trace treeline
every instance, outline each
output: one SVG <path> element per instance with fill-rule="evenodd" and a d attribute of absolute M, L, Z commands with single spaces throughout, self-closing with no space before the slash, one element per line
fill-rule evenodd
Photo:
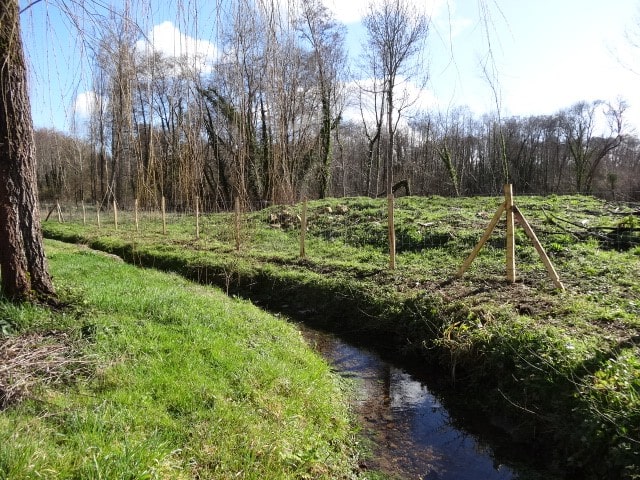
<path fill-rule="evenodd" d="M 74 136 L 51 130 L 36 131 L 40 199 L 109 204 L 114 200 L 125 207 L 137 199 L 142 206 L 157 206 L 163 196 L 171 209 L 192 209 L 197 196 L 207 209 L 227 209 L 236 198 L 248 206 L 295 202 L 302 197 L 349 196 L 379 196 L 386 193 L 385 170 L 389 130 L 385 129 L 384 79 L 377 79 L 376 63 L 370 63 L 369 82 L 350 90 L 343 28 L 317 0 L 280 15 L 254 2 L 241 0 L 220 11 L 216 61 L 193 54 L 176 57 L 163 56 L 151 48 L 123 12 L 101 25 L 94 57 L 94 78 L 88 117 Z M 629 200 L 640 200 L 640 140 L 625 133 L 624 104 L 611 105 L 596 101 L 582 102 L 551 115 L 503 118 L 499 114 L 479 116 L 462 107 L 446 112 L 420 112 L 396 117 L 392 154 L 393 177 L 415 195 L 479 195 L 500 193 L 502 183 L 511 182 L 518 193 L 591 193 Z"/>
<path fill-rule="evenodd" d="M 569 112 L 585 114 L 594 104 L 581 104 L 554 115 L 504 119 L 501 123 L 493 116 L 474 117 L 467 109 L 457 110 L 446 119 L 439 115 L 424 114 L 399 131 L 396 138 L 395 179 L 406 180 L 413 195 L 498 195 L 505 178 L 504 154 L 508 179 L 519 194 L 588 193 L 619 200 L 640 201 L 640 140 L 634 136 L 596 136 L 576 127 L 586 118 L 567 116 Z M 146 172 L 138 169 L 139 158 L 132 156 L 124 169 L 113 177 L 102 174 L 95 146 L 84 140 L 50 130 L 37 130 L 36 137 L 41 198 L 79 202 L 110 203 L 107 178 L 119 184 L 117 201 L 131 205 L 134 198 L 144 198 L 151 205 L 165 195 L 173 208 L 187 208 L 195 196 L 199 196 L 212 209 L 223 209 L 229 206 L 240 185 L 249 186 L 262 179 L 265 185 L 261 190 L 256 186 L 244 190 L 242 200 L 251 205 L 296 201 L 304 195 L 317 198 L 321 193 L 317 181 L 317 166 L 312 163 L 299 170 L 299 178 L 266 177 L 252 161 L 244 165 L 218 147 L 217 151 L 203 137 L 193 145 L 179 144 L 179 149 L 191 152 L 198 147 L 198 154 L 181 160 L 193 163 L 180 169 L 162 154 L 162 141 L 156 147 L 155 175 L 164 176 L 166 184 L 145 182 L 154 171 L 147 166 Z M 385 193 L 381 154 L 370 155 L 371 146 L 360 123 L 340 122 L 332 136 L 329 196 L 378 196 Z M 292 188 L 288 196 L 266 196 L 269 187 L 283 192 L 287 186 Z M 571 126 L 584 137 L 569 137 L 566 129 Z M 111 156 L 104 155 L 106 166 L 113 164 Z M 383 151 L 383 139 L 374 149 Z M 163 131 L 155 131 L 159 140 Z"/>

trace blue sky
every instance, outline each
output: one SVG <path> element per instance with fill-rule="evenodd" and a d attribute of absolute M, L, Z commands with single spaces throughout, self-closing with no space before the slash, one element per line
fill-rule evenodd
<path fill-rule="evenodd" d="M 637 65 L 640 72 L 640 49 L 631 49 L 625 32 L 635 30 L 640 33 L 640 0 L 431 0 L 419 0 L 432 17 L 431 31 L 425 52 L 429 67 L 429 81 L 420 94 L 422 107 L 434 110 L 466 105 L 478 114 L 496 110 L 496 99 L 480 65 L 487 57 L 490 41 L 496 72 L 501 116 L 550 114 L 581 100 L 615 101 L 619 96 L 630 104 L 626 117 L 640 132 L 640 76 L 622 64 Z M 32 110 L 36 127 L 50 127 L 62 130 L 70 130 L 73 107 L 78 97 L 90 91 L 91 70 L 87 61 L 86 44 L 69 18 L 53 0 L 36 3 L 21 16 L 23 35 L 31 70 Z M 173 45 L 187 45 L 198 50 L 215 48 L 215 3 L 210 0 L 182 2 L 175 0 L 168 2 L 132 0 L 135 10 L 142 10 L 142 30 L 146 33 L 156 32 L 154 44 L 168 54 Z M 367 0 L 326 0 L 327 4 L 349 28 L 349 49 L 354 56 L 360 47 L 362 32 L 359 20 L 367 5 Z M 90 31 L 91 15 L 74 6 L 75 21 Z M 104 14 L 93 1 L 84 0 L 92 13 Z M 480 5 L 487 7 L 489 18 L 481 13 Z"/>

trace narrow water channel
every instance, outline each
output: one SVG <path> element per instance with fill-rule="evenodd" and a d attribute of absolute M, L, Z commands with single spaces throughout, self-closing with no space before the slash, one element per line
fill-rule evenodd
<path fill-rule="evenodd" d="M 491 448 L 479 441 L 477 437 L 454 426 L 453 419 L 435 395 L 431 393 L 425 384 L 401 368 L 396 367 L 383 360 L 376 354 L 349 344 L 332 335 L 300 326 L 306 341 L 329 361 L 337 373 L 354 381 L 356 388 L 355 410 L 363 426 L 365 435 L 375 443 L 374 457 L 368 467 L 390 475 L 394 478 L 440 480 L 502 480 L 519 478 L 517 472 L 496 460 Z"/>

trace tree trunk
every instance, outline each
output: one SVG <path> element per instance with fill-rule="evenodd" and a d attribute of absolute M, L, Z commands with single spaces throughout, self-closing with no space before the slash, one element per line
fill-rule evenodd
<path fill-rule="evenodd" d="M 19 26 L 18 4 L 16 0 L 0 0 L 0 113 L 0 199 L 0 272 L 2 276 L 1 288 L 4 295 L 14 300 L 26 300 L 34 293 L 39 296 L 49 297 L 54 295 L 54 289 L 48 271 L 43 245 L 37 198 L 37 186 L 33 129 L 26 80 L 26 68 Z"/>

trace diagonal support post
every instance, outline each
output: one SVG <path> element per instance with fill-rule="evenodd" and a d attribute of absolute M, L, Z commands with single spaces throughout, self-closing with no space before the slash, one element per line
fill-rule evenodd
<path fill-rule="evenodd" d="M 515 219 L 521 225 L 525 232 L 532 242 L 542 261 L 546 269 L 549 276 L 556 287 L 564 292 L 564 286 L 544 249 L 538 239 L 533 229 L 513 201 L 513 196 L 512 185 L 509 184 L 504 186 L 505 201 L 500 205 L 475 248 L 466 259 L 456 274 L 456 278 L 461 278 L 476 257 L 491 235 L 503 213 L 506 213 L 506 268 L 507 280 L 512 283 L 516 281 L 515 254 Z"/>

